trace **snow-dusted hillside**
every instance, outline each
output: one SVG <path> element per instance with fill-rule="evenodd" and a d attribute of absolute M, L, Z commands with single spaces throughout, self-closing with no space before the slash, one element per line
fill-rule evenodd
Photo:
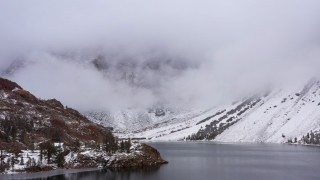
<path fill-rule="evenodd" d="M 311 131 L 319 130 L 320 126 L 320 83 L 317 81 L 311 81 L 305 86 L 300 86 L 293 88 L 282 89 L 276 90 L 264 95 L 247 98 L 229 105 L 225 105 L 206 110 L 182 111 L 166 111 L 165 116 L 156 116 L 151 112 L 146 112 L 128 111 L 105 116 L 105 119 L 101 118 L 99 122 L 104 122 L 112 126 L 112 123 L 117 123 L 116 129 L 123 130 L 127 130 L 119 133 L 119 136 L 126 136 L 156 140 L 208 139 L 211 140 L 225 142 L 273 142 L 278 143 L 285 142 L 296 137 L 299 139 Z M 95 122 L 100 118 L 94 118 Z"/>
<path fill-rule="evenodd" d="M 166 109 L 159 113 L 155 110 L 151 110 L 131 109 L 131 110 L 111 112 L 107 111 L 103 112 L 88 112 L 84 113 L 87 118 L 92 121 L 98 123 L 107 127 L 113 127 L 115 132 L 127 132 L 125 133 L 136 131 L 142 131 L 146 128 L 149 129 L 155 126 L 159 127 L 159 124 L 164 124 L 169 125 L 182 122 L 186 122 L 188 119 L 192 119 L 194 116 L 199 115 L 206 111 L 200 110 L 186 111 L 178 110 L 174 110 L 176 111 Z"/>
<path fill-rule="evenodd" d="M 283 90 L 275 93 L 265 100 L 263 104 L 262 104 L 253 111 L 248 113 L 246 116 L 237 123 L 229 128 L 221 134 L 217 136 L 215 140 L 219 141 L 230 142 L 277 142 L 275 143 L 285 142 L 289 139 L 292 139 L 296 137 L 300 137 L 307 134 L 308 132 L 317 130 L 320 126 L 320 97 L 319 82 L 311 82 L 302 89 L 289 90 Z"/>

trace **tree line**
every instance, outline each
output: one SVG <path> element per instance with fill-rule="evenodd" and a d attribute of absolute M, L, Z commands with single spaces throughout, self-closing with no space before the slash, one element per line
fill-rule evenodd
<path fill-rule="evenodd" d="M 305 134 L 307 135 L 302 136 L 302 137 L 299 141 L 297 137 L 288 140 L 288 143 L 298 143 L 307 144 L 320 145 L 320 134 L 319 132 L 315 132 L 311 131 L 312 132 Z"/>
<path fill-rule="evenodd" d="M 10 169 L 13 170 L 15 164 L 23 165 L 27 168 L 31 167 L 42 166 L 44 161 L 48 164 L 55 164 L 59 167 L 63 168 L 65 163 L 65 156 L 69 154 L 71 150 L 77 152 L 83 148 L 88 148 L 95 149 L 100 151 L 104 151 L 108 154 L 111 155 L 115 153 L 130 153 L 130 149 L 132 145 L 130 137 L 126 140 L 120 140 L 116 137 L 109 131 L 105 136 L 103 144 L 97 144 L 93 146 L 92 144 L 83 144 L 78 140 L 74 143 L 72 148 L 68 147 L 64 149 L 59 145 L 55 146 L 53 141 L 47 141 L 39 144 L 35 149 L 39 152 L 38 157 L 39 155 L 38 161 L 31 157 L 27 156 L 27 161 L 21 156 L 19 150 L 10 157 L 3 152 L 8 152 L 0 148 L 0 173 Z M 5 157 L 7 157 L 5 163 Z"/>

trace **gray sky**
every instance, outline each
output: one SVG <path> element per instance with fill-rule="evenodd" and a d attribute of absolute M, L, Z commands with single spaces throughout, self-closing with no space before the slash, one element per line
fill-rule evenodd
<path fill-rule="evenodd" d="M 312 76 L 318 76 L 317 69 L 320 65 L 320 0 L 266 0 L 262 1 L 250 0 L 206 0 L 202 1 L 180 0 L 171 1 L 167 0 L 157 1 L 142 0 L 134 1 L 125 0 L 121 1 L 86 1 L 82 0 L 56 1 L 28 0 L 30 1 L 5 0 L 0 2 L 0 71 L 6 71 L 14 61 L 22 66 L 7 76 L 38 96 L 44 98 L 58 98 L 66 104 L 82 110 L 107 109 L 146 108 L 159 103 L 164 103 L 174 107 L 203 108 L 264 89 L 270 85 L 277 86 L 287 83 L 304 81 Z M 106 63 L 109 68 L 98 71 L 93 65 L 91 61 L 99 56 L 103 57 L 101 61 Z M 161 67 L 155 70 L 145 67 L 153 63 Z M 133 82 L 123 77 L 125 71 L 128 78 L 130 73 L 134 75 Z"/>

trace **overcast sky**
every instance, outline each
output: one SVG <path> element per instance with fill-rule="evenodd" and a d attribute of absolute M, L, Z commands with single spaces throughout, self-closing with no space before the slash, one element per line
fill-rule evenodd
<path fill-rule="evenodd" d="M 303 81 L 313 76 L 318 76 L 320 64 L 320 1 L 316 0 L 206 0 L 201 1 L 181 0 L 164 0 L 158 1 L 142 0 L 132 1 L 128 0 L 114 1 L 96 0 L 86 1 L 82 0 L 54 1 L 32 0 L 25 1 L 13 0 L 2 0 L 0 4 L 0 71 L 5 72 L 10 67 L 15 67 L 6 77 L 16 81 L 25 88 L 41 98 L 56 98 L 68 105 L 83 110 L 108 109 L 144 108 L 161 103 L 174 107 L 204 108 L 264 89 L 271 85 L 278 86 L 283 83 Z M 134 74 L 138 82 L 134 84 L 120 78 L 124 72 L 119 72 L 119 64 L 130 61 L 127 71 Z M 111 68 L 100 71 L 90 63 L 99 56 L 103 56 L 103 59 Z M 154 71 L 144 69 L 145 64 L 154 61 L 164 61 L 161 70 Z M 178 62 L 184 68 L 178 68 L 171 62 Z"/>

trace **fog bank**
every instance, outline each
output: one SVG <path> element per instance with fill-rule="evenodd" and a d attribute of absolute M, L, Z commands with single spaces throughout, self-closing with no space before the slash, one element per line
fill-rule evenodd
<path fill-rule="evenodd" d="M 49 1 L 33 0 L 26 1 L 10 0 L 0 1 L 0 70 L 2 75 L 17 82 L 41 98 L 56 98 L 67 104 L 83 111 L 92 110 L 139 108 L 146 108 L 158 105 L 180 108 L 205 108 L 273 87 L 279 87 L 284 84 L 303 82 L 312 77 L 319 77 L 318 68 L 320 64 L 320 1 L 314 0 L 301 1 L 297 0 L 273 0 L 265 1 L 243 0 L 239 1 L 207 0 L 199 2 L 189 0 L 161 1 L 140 0 L 136 1 L 106 1 L 92 0 Z"/>

